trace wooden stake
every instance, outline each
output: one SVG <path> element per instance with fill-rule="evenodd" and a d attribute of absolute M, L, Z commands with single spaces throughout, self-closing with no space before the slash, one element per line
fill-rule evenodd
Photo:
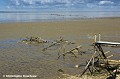
<path fill-rule="evenodd" d="M 106 58 L 110 58 L 114 55 L 111 55 Z"/>
<path fill-rule="evenodd" d="M 111 51 L 108 51 L 103 54 L 106 54 L 110 52 Z"/>
<path fill-rule="evenodd" d="M 88 62 L 85 68 L 80 76 L 81 77 L 87 70 L 88 68 L 89 70 L 89 67 L 92 61 L 94 56 L 95 56 L 96 52 L 92 55 L 92 56 L 90 60 Z"/>
<path fill-rule="evenodd" d="M 101 34 L 99 32 L 99 41 L 101 41 Z"/>
<path fill-rule="evenodd" d="M 96 33 L 94 37 L 94 43 L 95 41 L 96 43 L 97 39 Z"/>

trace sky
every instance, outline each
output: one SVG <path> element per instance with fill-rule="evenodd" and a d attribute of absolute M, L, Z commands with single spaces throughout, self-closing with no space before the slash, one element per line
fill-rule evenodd
<path fill-rule="evenodd" d="M 66 10 L 71 11 L 71 10 L 76 11 L 120 11 L 120 0 L 0 0 L 0 11 L 40 11 L 42 10 L 46 11 L 50 10 L 51 12 L 52 10 L 55 11 L 53 10 L 57 11 L 64 10 L 62 11 Z"/>

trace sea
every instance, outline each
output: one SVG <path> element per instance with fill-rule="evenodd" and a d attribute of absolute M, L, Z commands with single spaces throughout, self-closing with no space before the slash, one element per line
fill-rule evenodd
<path fill-rule="evenodd" d="M 28 12 L 24 11 L 0 11 L 0 23 L 16 22 L 43 22 L 58 21 L 65 21 L 74 20 L 89 19 L 99 18 L 110 17 L 120 17 L 120 11 L 45 11 L 39 12 L 41 11 L 37 12 L 27 11 Z"/>

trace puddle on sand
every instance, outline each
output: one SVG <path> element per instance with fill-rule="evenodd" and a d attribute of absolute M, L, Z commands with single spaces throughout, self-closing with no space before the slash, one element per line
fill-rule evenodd
<path fill-rule="evenodd" d="M 7 40 L 0 40 L 0 54 L 2 57 L 0 59 L 3 60 L 4 59 L 9 61 L 12 60 L 10 61 L 14 60 L 15 62 L 15 59 L 28 59 L 26 60 L 33 59 L 37 59 L 35 58 L 39 59 L 43 57 L 41 55 L 43 54 L 38 53 L 42 51 L 41 50 L 43 47 L 42 43 L 41 45 L 37 45 L 36 47 L 36 45 L 32 45 L 23 43 L 17 43 L 22 40 L 20 39 L 9 39 Z"/>

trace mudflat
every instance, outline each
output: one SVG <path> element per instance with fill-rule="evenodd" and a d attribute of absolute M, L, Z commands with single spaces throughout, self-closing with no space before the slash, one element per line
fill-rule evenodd
<path fill-rule="evenodd" d="M 28 35 L 29 36 L 34 36 L 49 37 L 49 38 L 51 37 L 68 36 L 80 36 L 82 33 L 82 35 L 91 34 L 96 34 L 100 33 L 105 34 L 119 34 L 120 26 L 119 27 L 120 23 L 120 18 L 104 18 L 102 19 L 92 19 L 76 21 L 70 21 L 54 22 L 37 22 L 21 23 L 1 23 L 0 26 L 0 39 L 15 38 L 24 37 Z"/>
<path fill-rule="evenodd" d="M 77 64 L 79 64 L 84 65 L 86 60 L 89 59 L 92 54 L 92 52 L 87 51 L 87 54 L 83 55 L 79 55 L 77 56 L 79 57 L 75 58 L 71 55 L 66 56 L 66 57 L 65 61 L 61 56 L 58 60 L 57 57 L 58 51 L 57 47 L 54 47 L 50 50 L 48 50 L 44 52 L 42 50 L 46 45 L 41 44 L 39 45 L 34 45 L 21 43 L 17 43 L 27 36 L 30 37 L 30 36 L 39 37 L 49 40 L 55 40 L 60 38 L 58 37 L 63 37 L 68 40 L 71 41 L 75 42 L 75 45 L 71 45 L 67 47 L 66 51 L 79 45 L 83 45 L 83 49 L 81 50 L 85 50 L 85 51 L 89 49 L 89 45 L 93 43 L 94 42 L 93 37 L 95 34 L 99 34 L 99 33 L 104 36 L 103 37 L 101 36 L 102 41 L 103 40 L 110 41 L 116 41 L 120 42 L 120 18 L 102 18 L 100 19 L 88 19 L 76 21 L 70 21 L 50 22 L 35 22 L 9 23 L 0 23 L 0 78 L 3 79 L 4 74 L 5 75 L 36 75 L 35 79 L 55 79 L 59 77 L 57 76 L 61 76 L 62 73 L 69 74 L 73 75 L 78 74 L 83 71 L 84 66 L 83 65 L 81 68 L 77 68 L 73 67 Z M 106 52 L 108 49 L 113 51 L 117 53 L 111 53 L 114 54 L 113 60 L 114 59 L 118 59 L 120 60 L 119 56 L 120 56 L 119 50 L 115 50 L 110 48 L 106 49 L 105 47 Z"/>

